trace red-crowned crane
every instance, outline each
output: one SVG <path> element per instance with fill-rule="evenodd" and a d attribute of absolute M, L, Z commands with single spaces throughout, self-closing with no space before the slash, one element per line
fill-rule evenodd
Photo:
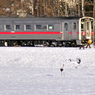
<path fill-rule="evenodd" d="M 63 65 L 60 69 L 61 73 L 62 76 L 62 72 L 64 71 L 64 63 Z"/>
<path fill-rule="evenodd" d="M 75 69 L 76 68 L 80 65 L 81 61 L 81 59 L 80 58 L 76 58 L 76 60 L 69 59 L 69 61 L 75 65 Z"/>

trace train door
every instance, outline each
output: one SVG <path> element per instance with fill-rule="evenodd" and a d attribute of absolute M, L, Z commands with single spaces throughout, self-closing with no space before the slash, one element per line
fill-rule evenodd
<path fill-rule="evenodd" d="M 77 31 L 78 33 L 77 28 L 77 22 L 75 21 L 76 22 L 72 22 L 72 39 L 77 39 Z"/>
<path fill-rule="evenodd" d="M 91 22 L 89 21 L 85 21 L 85 25 L 86 33 L 86 39 L 92 38 L 91 37 Z"/>
<path fill-rule="evenodd" d="M 69 38 L 69 32 L 68 34 L 69 28 L 69 23 L 67 22 L 62 22 L 62 33 L 63 33 L 62 37 L 64 40 L 68 40 Z"/>

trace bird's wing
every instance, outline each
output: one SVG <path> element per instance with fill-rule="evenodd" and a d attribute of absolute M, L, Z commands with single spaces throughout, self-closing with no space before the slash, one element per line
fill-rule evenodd
<path fill-rule="evenodd" d="M 70 60 L 70 62 L 76 65 L 80 65 L 78 64 L 79 60 L 78 61 L 74 60 Z"/>

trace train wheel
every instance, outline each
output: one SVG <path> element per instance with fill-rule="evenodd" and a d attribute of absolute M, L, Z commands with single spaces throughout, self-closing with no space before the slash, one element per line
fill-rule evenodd
<path fill-rule="evenodd" d="M 51 47 L 55 47 L 55 45 L 53 44 L 51 44 Z"/>
<path fill-rule="evenodd" d="M 18 45 L 17 41 L 12 40 L 8 40 L 10 41 L 7 41 L 7 45 L 10 46 L 14 46 Z"/>
<path fill-rule="evenodd" d="M 77 46 L 75 41 L 71 42 L 71 47 L 76 47 Z"/>
<path fill-rule="evenodd" d="M 52 48 L 53 47 L 59 46 L 58 45 L 57 41 L 52 41 L 51 44 Z"/>
<path fill-rule="evenodd" d="M 69 47 L 71 45 L 69 43 L 65 43 L 65 47 Z"/>
<path fill-rule="evenodd" d="M 46 42 L 44 42 L 43 46 L 46 47 L 50 46 L 50 44 L 47 40 Z"/>
<path fill-rule="evenodd" d="M 0 46 L 5 46 L 5 41 L 4 40 L 0 40 Z"/>

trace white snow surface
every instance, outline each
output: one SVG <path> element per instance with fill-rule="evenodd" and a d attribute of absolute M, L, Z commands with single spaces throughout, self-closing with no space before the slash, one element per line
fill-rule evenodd
<path fill-rule="evenodd" d="M 80 49 L 77 47 L 0 47 L 0 95 L 95 95 L 95 49 L 93 46 L 90 50 L 89 48 L 82 50 L 84 49 Z M 70 63 L 69 59 L 71 59 L 76 60 L 74 59 L 79 58 L 81 59 L 81 63 L 76 70 L 74 64 Z M 64 70 L 62 74 L 61 75 L 60 68 L 61 68 L 64 63 Z"/>

